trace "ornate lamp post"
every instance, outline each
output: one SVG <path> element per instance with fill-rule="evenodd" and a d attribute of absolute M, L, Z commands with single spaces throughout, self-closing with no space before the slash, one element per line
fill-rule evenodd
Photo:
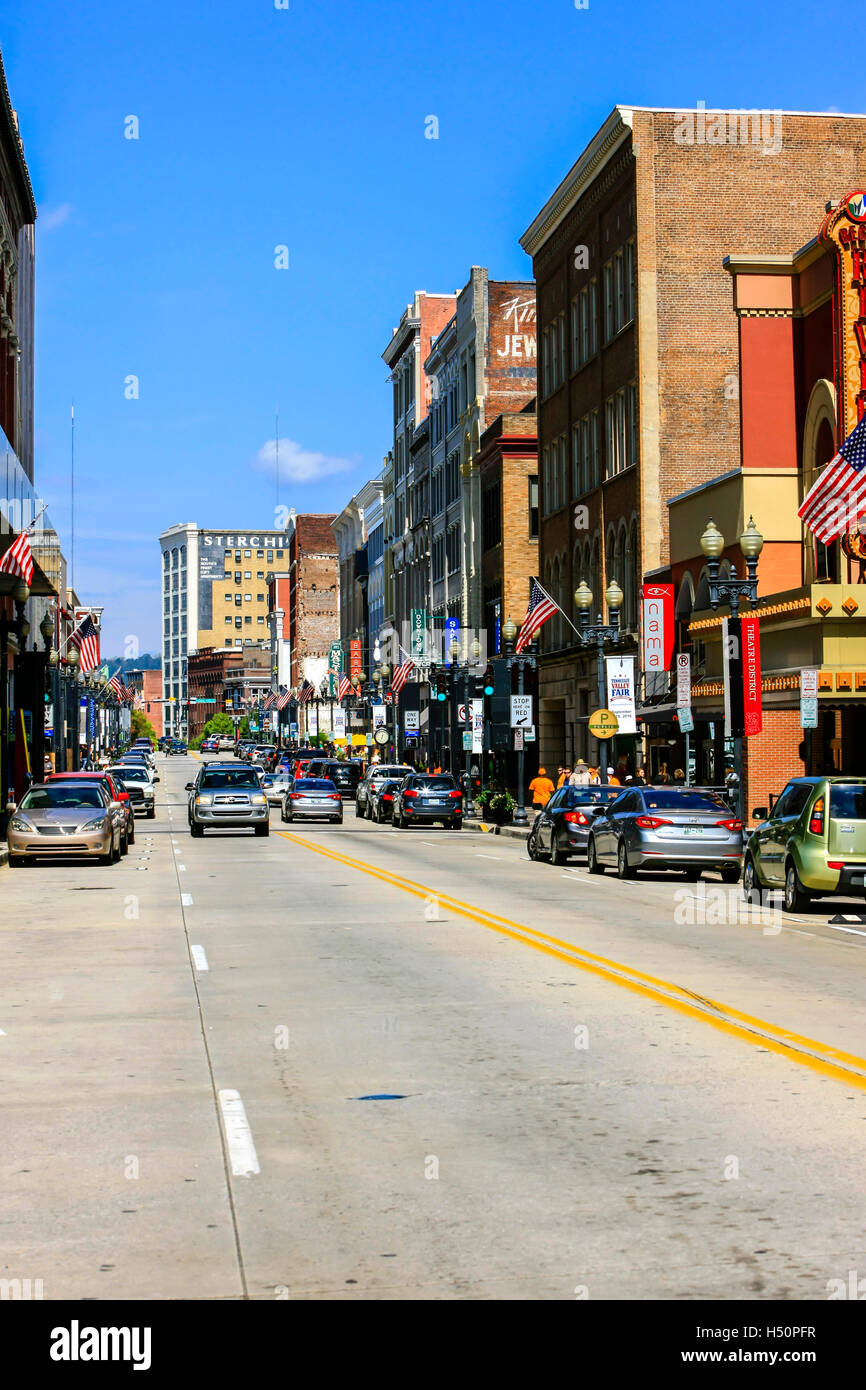
<path fill-rule="evenodd" d="M 69 675 L 70 698 L 67 702 L 67 711 L 72 707 L 72 717 L 69 721 L 72 741 L 68 761 L 71 756 L 72 767 L 63 769 L 76 771 L 80 770 L 80 689 L 78 678 L 80 663 L 80 655 L 76 646 L 70 646 L 67 651 L 67 668 Z"/>
<path fill-rule="evenodd" d="M 701 549 L 707 560 L 707 575 L 711 607 L 716 610 L 722 602 L 730 605 L 731 615 L 728 621 L 729 640 L 733 640 L 737 664 L 742 663 L 741 624 L 738 607 L 742 598 L 753 604 L 757 601 L 757 563 L 763 547 L 763 538 L 751 515 L 748 523 L 739 539 L 740 548 L 746 562 L 747 575 L 740 579 L 732 565 L 729 576 L 719 578 L 720 560 L 725 548 L 725 537 L 710 519 L 700 539 Z M 737 816 L 744 819 L 743 775 L 743 733 L 733 733 Z"/>
<path fill-rule="evenodd" d="M 594 624 L 590 621 L 590 613 L 593 602 L 593 592 L 583 579 L 574 593 L 574 602 L 579 615 L 578 641 L 586 648 L 595 646 L 597 650 L 597 685 L 599 708 L 605 708 L 606 696 L 604 665 L 604 643 L 618 644 L 620 639 L 619 616 L 623 600 L 623 593 L 616 580 L 612 579 L 605 593 L 609 620 L 605 624 L 600 611 Z M 600 769 L 606 756 L 602 750 L 602 740 L 597 740 L 597 758 Z"/>
<path fill-rule="evenodd" d="M 535 643 L 531 643 L 528 649 L 520 653 L 515 652 L 514 647 L 518 630 L 510 616 L 502 627 L 502 636 L 505 646 L 506 660 L 510 670 L 516 664 L 518 669 L 518 694 L 524 694 L 524 672 L 526 667 L 534 668 L 536 663 L 535 650 Z M 517 807 L 514 817 L 514 825 L 527 825 L 527 817 L 525 807 L 524 776 L 524 749 L 522 745 L 518 751 L 518 768 Z"/>

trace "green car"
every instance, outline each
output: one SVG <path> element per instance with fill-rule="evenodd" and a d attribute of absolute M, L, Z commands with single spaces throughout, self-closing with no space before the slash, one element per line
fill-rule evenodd
<path fill-rule="evenodd" d="M 792 913 L 804 910 L 812 899 L 829 894 L 864 895 L 866 873 L 866 778 L 834 776 L 792 778 L 768 813 L 766 808 L 755 809 L 752 816 L 760 821 L 749 838 L 744 856 L 743 891 L 748 900 L 755 888 L 784 888 L 784 908 Z"/>

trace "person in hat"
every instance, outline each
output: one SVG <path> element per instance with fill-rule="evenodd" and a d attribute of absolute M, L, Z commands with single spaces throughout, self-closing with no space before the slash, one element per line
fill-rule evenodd
<path fill-rule="evenodd" d="M 615 786 L 619 786 L 622 784 L 617 776 L 616 776 L 614 768 L 608 765 L 606 773 L 606 781 L 607 785 Z"/>
<path fill-rule="evenodd" d="M 578 759 L 574 770 L 568 779 L 569 785 L 576 786 L 584 786 L 589 784 L 590 780 L 590 774 L 588 766 L 584 759 Z"/>

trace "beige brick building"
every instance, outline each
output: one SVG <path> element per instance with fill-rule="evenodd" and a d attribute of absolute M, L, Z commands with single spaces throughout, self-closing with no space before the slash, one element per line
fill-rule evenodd
<path fill-rule="evenodd" d="M 637 650 L 639 583 L 666 569 L 670 554 L 667 501 L 694 486 L 740 468 L 739 337 L 724 256 L 771 242 L 789 256 L 814 234 L 814 207 L 857 181 L 866 153 L 866 117 L 833 114 L 709 112 L 617 107 L 587 146 L 520 241 L 533 260 L 537 289 L 540 372 L 539 403 L 540 574 L 574 622 L 573 589 L 585 577 L 595 595 L 595 609 L 611 577 L 624 589 L 625 650 Z M 566 621 L 556 618 L 542 630 L 540 665 L 540 755 L 547 764 L 598 754 L 582 722 L 598 702 L 595 653 L 582 654 Z M 640 753 L 633 739 L 623 740 L 618 752 Z"/>

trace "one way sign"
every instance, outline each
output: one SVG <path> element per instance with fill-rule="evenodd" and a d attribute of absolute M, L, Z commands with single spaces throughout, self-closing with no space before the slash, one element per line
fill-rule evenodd
<path fill-rule="evenodd" d="M 511 695 L 511 727 L 515 729 L 520 728 L 529 728 L 532 724 L 532 695 Z"/>

